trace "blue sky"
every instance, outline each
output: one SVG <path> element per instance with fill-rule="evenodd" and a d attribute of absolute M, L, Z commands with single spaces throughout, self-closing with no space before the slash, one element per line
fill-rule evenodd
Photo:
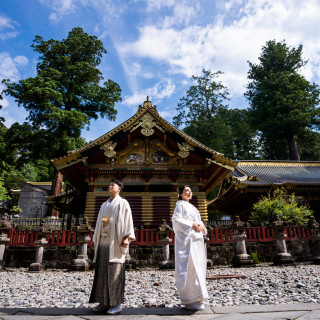
<path fill-rule="evenodd" d="M 64 40 L 73 27 L 82 27 L 84 31 L 101 39 L 108 52 L 104 57 L 99 67 L 105 78 L 115 80 L 122 89 L 122 103 L 117 104 L 118 115 L 115 122 L 103 119 L 91 122 L 90 129 L 83 131 L 83 136 L 89 141 L 97 138 L 132 116 L 148 95 L 153 104 L 157 105 L 160 114 L 171 123 L 178 102 L 185 94 L 191 83 L 191 75 L 200 75 L 203 68 L 215 72 L 219 70 L 225 73 L 220 79 L 229 90 L 231 99 L 228 103 L 230 108 L 245 108 L 249 106 L 243 96 L 247 82 L 248 61 L 257 62 L 263 45 L 269 40 L 285 41 L 291 46 L 303 45 L 303 57 L 309 61 L 306 67 L 301 71 L 309 81 L 319 83 L 320 75 L 320 30 L 319 26 L 320 8 L 319 0 L 184 0 L 14 0 L 0 0 L 0 80 L 9 78 L 14 81 L 34 76 L 37 62 L 37 56 L 30 46 L 35 36 L 39 35 L 46 39 Z M 9 127 L 14 122 L 23 122 L 28 115 L 22 107 L 18 107 L 10 97 L 3 97 L 1 114 L 6 120 L 5 125 Z M 5 88 L 0 83 L 0 90 Z"/>

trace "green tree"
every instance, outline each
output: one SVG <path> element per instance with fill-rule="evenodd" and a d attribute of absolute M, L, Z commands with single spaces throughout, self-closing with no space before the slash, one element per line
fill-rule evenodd
<path fill-rule="evenodd" d="M 297 138 L 297 142 L 300 150 L 301 158 L 307 161 L 319 161 L 320 159 L 320 135 L 319 131 L 314 131 L 308 128 L 304 128 L 306 129 L 302 131 Z"/>
<path fill-rule="evenodd" d="M 261 158 L 260 142 L 258 134 L 252 127 L 249 120 L 249 113 L 247 109 L 230 109 L 225 111 L 226 122 L 231 130 L 232 139 L 232 143 L 234 147 L 234 153 L 232 157 L 238 160 L 252 160 Z"/>
<path fill-rule="evenodd" d="M 258 202 L 253 205 L 253 210 L 250 217 L 252 224 L 257 226 L 264 225 L 270 225 L 274 221 L 279 219 L 288 223 L 292 225 L 296 224 L 303 225 L 307 223 L 309 219 L 309 217 L 313 212 L 306 203 L 302 196 L 297 196 L 293 193 L 289 194 L 283 189 L 276 189 L 272 196 L 268 195 L 267 197 L 263 196 Z"/>
<path fill-rule="evenodd" d="M 216 79 L 223 73 L 220 71 L 213 73 L 207 70 L 202 70 L 202 75 L 198 77 L 192 75 L 192 80 L 195 84 L 188 89 L 185 96 L 181 98 L 177 108 L 178 114 L 173 117 L 173 122 L 177 127 L 184 126 L 184 131 L 202 143 L 213 149 L 230 156 L 234 153 L 233 146 L 231 142 L 231 131 L 225 121 L 225 111 L 227 107 L 224 103 L 228 98 L 229 93 L 226 87 Z"/>
<path fill-rule="evenodd" d="M 4 182 L 2 177 L 0 177 L 0 200 L 9 200 L 10 198 L 8 194 L 8 192 L 4 185 Z"/>
<path fill-rule="evenodd" d="M 29 113 L 28 119 L 35 130 L 46 129 L 46 137 L 50 143 L 51 157 L 58 157 L 63 155 L 75 145 L 75 140 L 80 139 L 81 129 L 90 123 L 90 119 L 97 119 L 99 115 L 114 121 L 116 114 L 115 103 L 121 100 L 121 90 L 118 84 L 110 79 L 99 85 L 103 79 L 102 73 L 97 67 L 106 51 L 101 41 L 95 36 L 90 36 L 80 28 L 75 28 L 69 33 L 67 38 L 61 41 L 52 39 L 46 41 L 40 36 L 36 36 L 31 46 L 39 55 L 39 61 L 37 65 L 37 75 L 14 83 L 7 79 L 2 81 L 6 87 L 3 93 L 14 97 L 19 106 L 23 106 Z"/>
<path fill-rule="evenodd" d="M 284 41 L 280 42 L 273 40 L 267 42 L 262 49 L 258 64 L 249 62 L 249 67 L 248 78 L 251 80 L 247 86 L 247 92 L 244 94 L 249 101 L 251 106 L 249 109 L 253 126 L 262 133 L 262 137 L 267 155 L 270 159 L 284 159 L 283 152 L 285 147 L 282 143 L 286 140 L 287 148 L 291 160 L 300 160 L 300 157 L 297 144 L 297 136 L 307 128 L 311 129 L 313 126 L 318 124 L 320 112 L 318 105 L 319 101 L 319 86 L 306 80 L 299 72 L 302 67 L 306 65 L 307 61 L 302 58 L 302 44 L 296 48 L 291 48 L 286 45 Z M 267 154 L 273 147 L 274 152 L 273 154 Z M 275 153 L 277 151 L 281 153 Z"/>
<path fill-rule="evenodd" d="M 16 169 L 13 167 L 9 168 L 4 174 L 4 176 L 3 178 L 5 185 L 6 189 L 10 191 L 11 189 L 13 190 L 20 189 L 21 183 L 27 181 L 27 180 L 20 171 Z"/>
<path fill-rule="evenodd" d="M 2 117 L 0 117 L 0 125 L 2 125 L 2 121 L 3 123 L 5 119 Z M 3 98 L 0 92 L 0 100 L 3 100 Z M 0 105 L 0 111 L 2 109 L 2 105 Z"/>
<path fill-rule="evenodd" d="M 31 163 L 27 163 L 23 164 L 21 169 L 21 173 L 26 181 L 33 182 L 34 182 L 38 181 L 39 173 L 39 172 L 36 166 Z"/>
<path fill-rule="evenodd" d="M 183 131 L 196 139 L 205 145 L 219 152 L 223 153 L 228 157 L 239 159 L 254 159 L 258 157 L 259 142 L 257 136 L 257 132 L 251 128 L 248 117 L 248 111 L 244 109 L 228 109 L 228 106 L 224 104 L 227 99 L 229 94 L 227 88 L 220 82 L 216 79 L 223 73 L 219 71 L 214 73 L 203 69 L 202 76 L 198 77 L 193 76 L 191 80 L 195 83 L 188 90 L 185 97 L 181 98 L 177 108 L 178 114 L 172 119 L 176 126 L 184 126 Z"/>

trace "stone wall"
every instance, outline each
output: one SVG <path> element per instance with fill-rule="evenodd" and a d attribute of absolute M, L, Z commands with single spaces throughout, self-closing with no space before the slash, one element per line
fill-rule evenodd
<path fill-rule="evenodd" d="M 145 267 L 149 266 L 157 267 L 162 260 L 162 247 L 159 245 L 144 245 L 146 246 L 130 245 L 130 255 L 138 267 Z M 45 247 L 43 261 L 47 268 L 59 268 L 66 269 L 77 254 L 76 247 L 51 247 Z M 36 247 L 10 247 L 6 249 L 4 258 L 5 266 L 10 267 L 28 267 L 34 260 Z M 213 261 L 213 265 L 231 265 L 232 258 L 236 252 L 235 243 L 225 243 L 221 244 L 207 244 L 207 258 Z M 287 245 L 288 251 L 292 256 L 296 262 L 311 262 L 313 257 L 311 242 L 307 240 L 301 240 L 299 241 L 287 241 Z M 260 262 L 272 262 L 275 251 L 275 242 L 251 242 L 247 244 L 247 250 L 248 254 L 254 254 Z M 170 258 L 174 260 L 174 246 L 170 245 Z M 93 252 L 92 248 L 88 248 L 89 259 L 93 260 Z"/>

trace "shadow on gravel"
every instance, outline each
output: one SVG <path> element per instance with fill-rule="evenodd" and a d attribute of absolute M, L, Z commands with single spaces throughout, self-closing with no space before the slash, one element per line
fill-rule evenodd
<path fill-rule="evenodd" d="M 101 313 L 94 312 L 89 308 L 0 308 L 0 318 L 2 314 L 3 315 L 46 315 L 50 316 L 73 315 L 102 315 L 107 313 L 105 312 L 99 312 Z M 192 315 L 196 313 L 199 314 L 212 314 L 211 309 L 207 307 L 205 310 L 196 312 L 182 308 L 177 307 L 171 308 L 145 308 L 142 307 L 138 308 L 124 308 L 120 313 L 120 315 Z"/>

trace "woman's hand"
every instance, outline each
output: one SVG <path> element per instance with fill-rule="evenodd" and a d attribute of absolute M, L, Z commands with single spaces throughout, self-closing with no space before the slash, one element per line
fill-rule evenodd
<path fill-rule="evenodd" d="M 205 230 L 204 229 L 203 225 L 196 222 L 194 222 L 192 226 L 192 227 L 196 232 L 200 232 Z"/>

